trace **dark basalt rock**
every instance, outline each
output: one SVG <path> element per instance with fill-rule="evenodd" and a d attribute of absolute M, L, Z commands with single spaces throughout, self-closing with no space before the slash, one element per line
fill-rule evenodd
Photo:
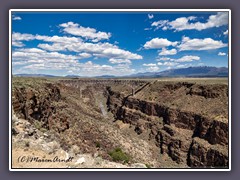
<path fill-rule="evenodd" d="M 174 161 L 178 163 L 185 163 L 191 167 L 228 167 L 228 157 L 226 154 L 222 154 L 221 151 L 214 147 L 222 146 L 222 148 L 226 149 L 228 145 L 228 126 L 227 122 L 223 122 L 203 115 L 188 111 L 186 111 L 159 103 L 156 102 L 141 100 L 131 96 L 125 96 L 108 88 L 108 104 L 109 110 L 114 114 L 116 119 L 121 120 L 125 123 L 128 123 L 135 126 L 135 131 L 138 135 L 149 130 L 150 130 L 149 139 L 154 139 L 162 154 L 165 153 Z M 170 91 L 174 91 L 183 87 L 186 88 L 187 94 L 194 96 L 202 96 L 205 98 L 220 98 L 227 90 L 225 85 L 216 85 L 216 87 L 211 85 L 196 85 L 193 83 L 177 83 L 175 84 L 167 84 L 163 87 Z M 196 137 L 204 140 L 205 144 L 200 145 L 194 140 Z M 162 118 L 162 126 L 157 123 L 157 118 Z M 174 129 L 179 129 L 179 132 L 178 132 Z M 212 145 L 212 149 L 208 147 Z"/>
<path fill-rule="evenodd" d="M 68 120 L 65 115 L 60 115 L 56 110 L 52 104 L 53 103 L 58 101 L 61 99 L 60 88 L 55 85 L 50 83 L 46 83 L 42 88 L 38 89 L 34 89 L 30 87 L 22 88 L 15 88 L 13 92 L 13 109 L 19 118 L 22 118 L 28 120 L 32 123 L 35 121 L 37 121 L 41 122 L 41 126 L 44 128 L 49 129 L 54 129 L 60 132 L 61 132 L 69 128 L 69 125 Z M 28 135 L 33 135 L 33 132 Z"/>

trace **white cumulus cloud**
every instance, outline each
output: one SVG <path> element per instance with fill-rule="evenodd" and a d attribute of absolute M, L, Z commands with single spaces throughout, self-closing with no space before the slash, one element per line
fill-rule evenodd
<path fill-rule="evenodd" d="M 223 52 L 219 52 L 218 55 L 219 56 L 226 56 L 227 54 Z"/>
<path fill-rule="evenodd" d="M 12 18 L 12 20 L 21 20 L 23 19 L 19 16 L 13 15 Z"/>
<path fill-rule="evenodd" d="M 167 61 L 172 59 L 168 57 L 167 57 L 160 57 L 155 60 L 160 61 Z"/>
<path fill-rule="evenodd" d="M 12 41 L 12 46 L 17 47 L 22 47 L 26 45 L 24 44 L 20 41 Z"/>
<path fill-rule="evenodd" d="M 164 30 L 171 29 L 176 31 L 191 30 L 197 30 L 199 31 L 210 28 L 223 26 L 228 24 L 228 12 L 218 12 L 217 14 L 211 15 L 210 15 L 206 21 L 207 22 L 202 22 L 196 21 L 196 17 L 192 16 L 186 17 L 181 17 L 176 19 L 172 21 L 167 20 L 163 20 L 157 21 L 152 23 L 151 26 L 155 26 L 157 29 L 161 28 Z"/>
<path fill-rule="evenodd" d="M 164 62 L 163 65 L 166 66 L 175 66 L 179 64 L 175 62 L 174 62 Z"/>
<path fill-rule="evenodd" d="M 227 44 L 225 44 L 221 41 L 214 40 L 210 38 L 199 39 L 195 38 L 196 39 L 191 39 L 187 37 L 183 37 L 182 42 L 176 47 L 178 47 L 180 51 L 193 50 L 210 50 L 222 48 L 227 46 Z"/>
<path fill-rule="evenodd" d="M 148 41 L 144 44 L 144 48 L 147 49 L 156 49 L 163 48 L 169 46 L 176 46 L 178 42 L 172 42 L 165 38 L 153 38 L 152 40 Z"/>
<path fill-rule="evenodd" d="M 12 62 L 14 70 L 18 65 L 22 67 L 17 69 L 19 73 L 40 73 L 44 70 L 53 71 L 63 71 L 62 75 L 66 75 L 69 73 L 84 76 L 97 76 L 109 74 L 110 75 L 126 75 L 134 73 L 136 70 L 131 68 L 128 63 L 122 64 L 113 65 L 113 66 L 105 64 L 102 65 L 94 63 L 91 61 L 87 61 L 86 63 L 82 63 L 78 60 L 82 58 L 78 55 L 74 56 L 56 52 L 48 52 L 44 50 L 36 48 L 20 48 L 14 50 L 12 56 Z"/>
<path fill-rule="evenodd" d="M 228 30 L 224 31 L 226 32 L 223 32 L 224 35 L 228 35 Z"/>
<path fill-rule="evenodd" d="M 63 31 L 69 34 L 82 37 L 84 38 L 93 40 L 93 42 L 97 42 L 101 40 L 106 40 L 110 38 L 111 37 L 111 33 L 104 32 L 98 31 L 97 30 L 93 28 L 80 26 L 79 24 L 71 22 L 67 22 L 67 23 L 60 24 L 59 26 L 63 28 Z"/>
<path fill-rule="evenodd" d="M 167 50 L 166 48 L 162 48 L 162 51 L 158 54 L 161 55 L 173 55 L 177 54 L 177 50 L 175 49 Z"/>
<path fill-rule="evenodd" d="M 157 66 L 152 66 L 148 68 L 145 70 L 152 72 L 159 71 L 161 69 Z"/>
<path fill-rule="evenodd" d="M 152 14 L 148 14 L 148 18 L 151 19 L 155 18 L 154 17 L 154 15 Z"/>
<path fill-rule="evenodd" d="M 148 64 L 144 63 L 143 66 L 147 67 L 146 70 L 147 71 L 154 72 L 159 70 L 160 68 L 157 66 L 160 64 L 150 63 Z"/>
<path fill-rule="evenodd" d="M 12 40 L 15 41 L 25 41 L 34 40 L 35 38 L 35 36 L 31 34 L 23 33 L 24 34 L 15 32 L 12 34 Z"/>
<path fill-rule="evenodd" d="M 174 58 L 162 57 L 157 59 L 157 61 L 166 61 L 162 63 L 164 64 L 162 65 L 167 65 L 169 64 L 176 65 L 176 63 L 189 62 L 195 61 L 199 61 L 200 59 L 200 57 L 198 56 L 188 55 L 184 55 L 186 56 L 183 56 L 179 58 Z"/>
<path fill-rule="evenodd" d="M 142 56 L 135 53 L 133 53 L 129 51 L 121 49 L 116 45 L 106 42 L 103 43 L 101 42 L 94 43 L 90 42 L 85 42 L 80 38 L 75 37 L 59 36 L 52 36 L 35 35 L 29 34 L 13 33 L 12 36 L 12 45 L 18 47 L 22 47 L 25 45 L 21 42 L 24 41 L 37 40 L 47 42 L 49 43 L 41 43 L 36 46 L 40 48 L 49 51 L 67 51 L 74 52 L 91 54 L 92 56 L 99 57 L 111 58 L 128 59 L 142 59 Z"/>
<path fill-rule="evenodd" d="M 152 66 L 156 66 L 156 64 L 154 63 L 150 63 L 148 64 L 144 63 L 143 66 L 151 67 Z"/>
<path fill-rule="evenodd" d="M 88 53 L 81 53 L 78 55 L 82 58 L 87 58 L 92 57 L 92 55 Z"/>
<path fill-rule="evenodd" d="M 131 61 L 128 59 L 120 59 L 110 58 L 109 61 L 110 63 L 115 64 L 123 64 L 121 63 L 131 64 Z"/>
<path fill-rule="evenodd" d="M 175 58 L 175 62 L 187 62 L 196 61 L 200 60 L 200 57 L 198 56 L 187 55 L 180 58 L 176 59 Z"/>

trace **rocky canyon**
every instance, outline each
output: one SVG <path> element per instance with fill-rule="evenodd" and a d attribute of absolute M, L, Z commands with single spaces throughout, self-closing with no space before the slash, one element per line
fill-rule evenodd
<path fill-rule="evenodd" d="M 13 167 L 40 167 L 38 163 L 22 164 L 17 162 L 18 152 L 28 155 L 35 155 L 47 157 L 58 155 L 66 158 L 70 156 L 74 157 L 74 162 L 70 163 L 46 164 L 40 166 L 60 168 L 229 168 L 229 138 L 228 85 L 226 79 L 216 78 L 160 79 L 122 79 L 58 78 L 32 78 L 14 77 L 12 85 L 12 155 Z"/>

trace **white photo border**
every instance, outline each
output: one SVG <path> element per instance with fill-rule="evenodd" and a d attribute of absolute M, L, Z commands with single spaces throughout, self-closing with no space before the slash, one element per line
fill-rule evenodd
<path fill-rule="evenodd" d="M 10 9 L 9 12 L 9 171 L 231 171 L 231 9 Z M 229 17 L 228 22 L 228 32 L 229 30 L 228 39 L 228 80 L 228 98 L 229 102 L 228 107 L 228 114 L 229 140 L 228 148 L 229 158 L 229 164 L 228 168 L 181 168 L 129 168 L 80 168 L 76 169 L 64 168 L 12 168 L 12 137 L 11 132 L 12 124 L 11 126 L 12 118 L 12 13 L 15 12 L 114 12 L 144 12 L 148 13 L 155 12 L 228 12 Z"/>

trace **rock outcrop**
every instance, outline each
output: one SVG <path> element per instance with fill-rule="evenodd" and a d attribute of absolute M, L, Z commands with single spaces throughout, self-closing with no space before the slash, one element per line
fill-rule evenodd
<path fill-rule="evenodd" d="M 54 102 L 58 102 L 61 98 L 60 89 L 56 85 L 49 83 L 45 83 L 42 87 L 38 89 L 29 87 L 19 87 L 21 88 L 16 87 L 13 91 L 12 102 L 14 112 L 18 115 L 19 118 L 25 119 L 33 123 L 37 123 L 40 127 L 39 128 L 51 129 L 55 129 L 60 132 L 65 130 L 69 128 L 69 124 L 67 115 L 62 113 L 54 106 Z"/>
<path fill-rule="evenodd" d="M 187 164 L 191 167 L 228 167 L 228 124 L 226 116 L 209 116 L 203 113 L 197 113 L 191 110 L 188 111 L 179 107 L 179 108 L 169 105 L 169 103 L 164 103 L 153 101 L 145 101 L 146 97 L 142 98 L 138 95 L 134 96 L 128 95 L 129 96 L 114 91 L 108 86 L 108 105 L 109 109 L 114 115 L 115 119 L 124 121 L 122 122 L 134 125 L 136 133 L 140 134 L 145 132 L 149 132 L 149 139 L 154 138 L 157 146 L 159 147 L 162 154 L 166 153 L 174 161 L 178 163 L 183 163 Z M 207 100 L 199 99 L 202 101 L 211 102 L 213 98 L 220 98 L 221 100 L 225 100 L 227 95 L 226 86 L 222 85 L 197 85 L 189 83 L 181 83 L 173 84 L 165 84 L 161 89 L 163 94 L 167 91 L 173 91 L 172 94 L 176 91 L 184 88 L 183 94 L 178 94 L 175 96 L 184 96 L 188 95 L 193 96 L 200 96 Z M 195 140 L 198 139 L 205 142 L 204 145 Z M 207 108 L 212 108 L 212 106 L 208 107 L 208 104 L 203 105 Z M 225 152 L 220 152 L 223 148 Z M 203 159 L 199 156 L 207 157 Z M 140 93 L 144 94 L 144 90 Z M 216 110 L 219 107 L 215 107 Z"/>
<path fill-rule="evenodd" d="M 228 167 L 228 154 L 227 150 L 224 146 L 218 145 L 213 146 L 203 140 L 199 138 L 194 138 L 191 144 L 189 151 L 187 162 L 189 166 L 194 167 L 206 167 L 210 168 L 212 167 L 221 168 Z"/>

